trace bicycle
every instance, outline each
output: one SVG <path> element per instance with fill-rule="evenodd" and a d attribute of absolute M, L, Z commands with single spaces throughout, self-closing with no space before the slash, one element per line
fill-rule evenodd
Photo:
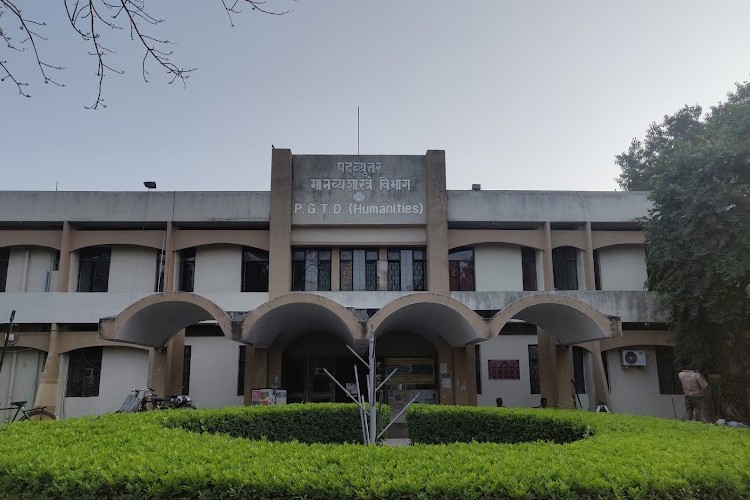
<path fill-rule="evenodd" d="M 139 389 L 132 389 L 116 413 L 130 413 L 156 410 L 175 409 L 197 409 L 197 407 L 188 396 L 182 395 L 173 395 L 167 398 L 159 398 L 156 394 L 153 389 L 147 387 Z"/>
<path fill-rule="evenodd" d="M 27 401 L 15 401 L 10 403 L 11 407 L 6 407 L 0 408 L 0 411 L 15 410 L 12 418 L 6 419 L 4 423 L 9 423 L 19 421 L 56 420 L 58 419 L 57 415 L 43 407 L 36 407 L 28 410 L 24 407 Z"/>

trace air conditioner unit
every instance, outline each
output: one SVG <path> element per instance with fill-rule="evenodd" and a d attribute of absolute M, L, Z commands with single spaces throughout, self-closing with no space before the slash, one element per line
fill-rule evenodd
<path fill-rule="evenodd" d="M 621 350 L 621 358 L 622 366 L 637 367 L 642 367 L 646 366 L 646 355 L 645 351 L 639 350 Z"/>

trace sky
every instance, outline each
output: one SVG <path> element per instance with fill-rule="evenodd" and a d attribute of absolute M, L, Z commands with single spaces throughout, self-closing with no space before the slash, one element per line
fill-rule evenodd
<path fill-rule="evenodd" d="M 124 74 L 109 73 L 102 84 L 106 109 L 89 110 L 97 94 L 96 59 L 90 56 L 91 48 L 71 29 L 62 1 L 14 0 L 27 18 L 48 23 L 36 28 L 46 39 L 37 45 L 43 61 L 65 67 L 49 73 L 65 87 L 44 83 L 28 50 L 18 54 L 0 45 L 0 57 L 33 97 L 23 98 L 9 79 L 0 83 L 0 190 L 142 191 L 144 181 L 156 181 L 158 190 L 269 190 L 271 145 L 300 154 L 357 154 L 423 154 L 430 149 L 445 150 L 448 189 L 468 189 L 477 182 L 485 190 L 617 190 L 615 155 L 627 149 L 633 137 L 643 138 L 649 124 L 687 104 L 716 105 L 739 82 L 750 80 L 750 0 L 494 0 L 461 2 L 441 0 L 268 0 L 267 8 L 290 11 L 283 16 L 270 16 L 246 9 L 231 26 L 219 0 L 188 0 L 145 3 L 153 14 L 165 20 L 147 32 L 174 42 L 171 60 L 182 67 L 194 68 L 184 87 L 151 63 L 148 83 L 141 74 L 143 51 L 125 30 L 101 30 L 101 41 L 114 52 L 106 61 Z M 8 12 L 0 18 L 0 28 L 18 36 Z"/>

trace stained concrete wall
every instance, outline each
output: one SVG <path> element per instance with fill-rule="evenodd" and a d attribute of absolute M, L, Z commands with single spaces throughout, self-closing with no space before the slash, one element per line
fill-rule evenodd
<path fill-rule="evenodd" d="M 64 219 L 70 222 L 134 222 L 155 221 L 196 222 L 221 220 L 246 223 L 267 222 L 269 218 L 270 192 L 78 192 L 33 191 L 0 191 L 0 212 L 6 221 L 45 222 L 60 221 Z"/>
<path fill-rule="evenodd" d="M 647 198 L 648 192 L 612 192 L 542 191 L 448 191 L 448 222 L 494 222 L 498 221 L 531 222 L 547 221 L 564 222 L 635 222 L 638 218 L 646 216 L 651 204 Z"/>
<path fill-rule="evenodd" d="M 9 407 L 11 401 L 28 401 L 27 407 L 32 407 L 45 356 L 44 352 L 36 349 L 20 348 L 9 348 L 6 353 L 0 378 L 0 407 Z M 0 423 L 13 416 L 16 411 L 0 411 Z M 4 339 L 4 335 L 0 335 L 0 339 Z"/>
<path fill-rule="evenodd" d="M 598 249 L 599 256 L 602 290 L 627 291 L 642 291 L 647 278 L 645 250 L 644 246 L 628 245 L 619 245 Z"/>
<path fill-rule="evenodd" d="M 196 249 L 194 290 L 198 293 L 209 292 L 241 292 L 242 249 L 236 246 L 224 245 L 210 245 Z"/>
<path fill-rule="evenodd" d="M 191 346 L 190 387 L 189 395 L 199 408 L 215 408 L 229 406 L 243 405 L 243 396 L 237 396 L 239 349 L 239 343 L 220 337 L 185 337 L 185 345 Z"/>
<path fill-rule="evenodd" d="M 108 292 L 153 292 L 155 288 L 157 259 L 157 251 L 153 249 L 133 246 L 113 246 L 111 252 Z"/>
<path fill-rule="evenodd" d="M 674 395 L 660 394 L 655 351 L 653 347 L 642 346 L 628 348 L 646 351 L 646 367 L 623 367 L 621 363 L 621 349 L 613 349 L 606 352 L 611 394 L 611 411 L 619 413 L 658 416 L 668 418 L 681 418 L 684 413 L 684 396 L 678 394 Z"/>
<path fill-rule="evenodd" d="M 474 245 L 475 259 L 475 275 L 476 291 L 492 291 L 496 290 L 523 291 L 521 248 L 516 245 Z"/>
<path fill-rule="evenodd" d="M 57 273 L 52 271 L 52 255 L 54 250 L 41 247 L 12 247 L 10 251 L 6 284 L 6 292 L 43 292 L 48 290 L 48 280 L 50 280 L 50 290 L 56 289 L 56 283 Z M 28 261 L 26 260 L 28 251 Z"/>
<path fill-rule="evenodd" d="M 540 401 L 540 395 L 530 393 L 530 374 L 529 367 L 528 346 L 537 344 L 537 335 L 509 335 L 497 337 L 479 344 L 480 351 L 481 393 L 477 395 L 477 405 L 482 406 L 495 406 L 497 397 L 502 397 L 506 407 L 529 407 L 538 406 Z M 519 360 L 520 379 L 514 380 L 489 380 L 488 365 L 488 360 Z"/>
<path fill-rule="evenodd" d="M 99 394 L 95 397 L 65 397 L 69 355 L 63 353 L 60 373 L 62 382 L 59 386 L 60 393 L 59 397 L 60 401 L 57 406 L 57 413 L 61 418 L 101 414 L 116 411 L 124 401 L 131 389 L 146 387 L 148 370 L 148 352 L 141 349 L 117 347 L 113 348 L 103 348 Z"/>

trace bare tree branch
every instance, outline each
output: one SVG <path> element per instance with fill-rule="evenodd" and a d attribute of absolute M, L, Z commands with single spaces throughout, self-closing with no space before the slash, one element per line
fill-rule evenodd
<path fill-rule="evenodd" d="M 149 64 L 154 64 L 167 72 L 170 84 L 179 79 L 185 84 L 190 72 L 198 69 L 179 66 L 171 60 L 173 53 L 169 48 L 173 42 L 149 32 L 148 27 L 154 28 L 165 21 L 150 13 L 146 6 L 147 0 L 64 0 L 69 23 L 75 31 L 90 48 L 89 54 L 96 58 L 98 83 L 96 100 L 87 109 L 105 108 L 102 89 L 105 76 L 110 72 L 123 75 L 124 71 L 107 63 L 107 57 L 116 53 L 103 43 L 105 32 L 129 28 L 131 40 L 136 41 L 144 51 L 142 62 L 142 74 L 144 81 L 149 82 Z M 0 36 L 9 50 L 21 52 L 30 47 L 45 83 L 52 83 L 59 86 L 64 86 L 51 78 L 48 69 L 62 70 L 62 66 L 47 64 L 40 55 L 37 42 L 47 40 L 34 27 L 46 27 L 46 23 L 24 17 L 17 4 L 24 0 L 0 0 Z M 233 16 L 242 12 L 244 7 L 250 6 L 250 10 L 269 15 L 285 15 L 289 10 L 273 10 L 268 5 L 268 0 L 220 0 L 232 27 L 234 25 Z M 2 60 L 0 68 L 5 74 L 0 81 L 8 79 L 14 83 L 22 96 L 31 96 L 25 90 L 29 82 L 17 79 L 9 67 L 8 61 Z M 25 35 L 23 40 L 16 42 L 2 26 L 3 16 L 7 12 Z"/>
<path fill-rule="evenodd" d="M 62 67 L 49 64 L 43 61 L 40 56 L 37 46 L 37 40 L 47 40 L 31 27 L 37 26 L 44 27 L 47 23 L 39 22 L 25 18 L 22 14 L 21 10 L 16 6 L 12 0 L 0 0 L 0 21 L 6 12 L 10 12 L 19 24 L 18 26 L 26 38 L 15 44 L 12 38 L 0 25 L 0 36 L 5 42 L 8 48 L 20 52 L 24 52 L 27 46 L 31 47 L 38 67 L 45 83 L 52 83 L 58 86 L 64 86 L 53 79 L 44 69 L 62 70 Z M 15 83 L 20 94 L 25 97 L 31 97 L 22 88 L 28 86 L 28 82 L 23 82 L 16 79 L 7 66 L 7 61 L 1 61 L 0 65 L 7 75 L 0 78 L 0 82 L 4 81 L 8 78 Z"/>

